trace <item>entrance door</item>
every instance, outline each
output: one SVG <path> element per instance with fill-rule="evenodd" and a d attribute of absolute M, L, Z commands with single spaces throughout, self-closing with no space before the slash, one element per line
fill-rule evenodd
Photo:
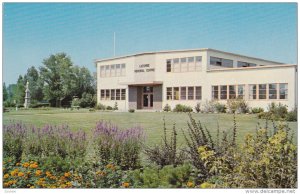
<path fill-rule="evenodd" d="M 153 108 L 153 87 L 147 87 L 149 86 L 145 87 L 144 86 L 143 91 L 142 98 L 143 108 L 145 109 L 149 109 Z"/>

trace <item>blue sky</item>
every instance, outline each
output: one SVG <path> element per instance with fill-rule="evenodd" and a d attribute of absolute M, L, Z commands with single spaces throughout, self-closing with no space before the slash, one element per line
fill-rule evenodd
<path fill-rule="evenodd" d="M 94 59 L 113 57 L 113 32 L 116 32 L 116 56 L 148 51 L 171 50 L 201 48 L 211 48 L 287 63 L 297 64 L 297 3 L 218 3 L 124 3 L 96 3 L 80 4 L 62 3 L 58 4 L 44 3 L 4 3 L 3 8 L 3 80 L 7 84 L 15 83 L 19 75 L 24 75 L 30 66 L 40 67 L 44 59 L 55 53 L 64 52 L 68 54 L 75 65 L 84 66 L 95 72 Z"/>

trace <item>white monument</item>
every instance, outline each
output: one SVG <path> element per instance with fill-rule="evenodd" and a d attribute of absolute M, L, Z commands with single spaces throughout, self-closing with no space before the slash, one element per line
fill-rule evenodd
<path fill-rule="evenodd" d="M 29 108 L 30 102 L 30 93 L 29 86 L 29 82 L 27 81 L 25 93 L 25 97 L 24 108 L 27 108 L 25 109 Z"/>

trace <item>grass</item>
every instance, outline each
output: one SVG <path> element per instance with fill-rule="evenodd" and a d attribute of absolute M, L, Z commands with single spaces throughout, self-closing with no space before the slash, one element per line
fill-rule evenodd
<path fill-rule="evenodd" d="M 73 130 L 83 129 L 88 132 L 95 127 L 97 121 L 101 121 L 102 120 L 111 122 L 118 125 L 119 127 L 124 128 L 136 126 L 141 126 L 144 128 L 146 135 L 146 144 L 148 145 L 160 143 L 163 132 L 163 118 L 165 118 L 167 129 L 171 130 L 175 122 L 178 132 L 178 141 L 182 146 L 184 143 L 184 139 L 180 129 L 186 130 L 187 126 L 188 116 L 186 113 L 160 112 L 137 112 L 133 113 L 123 112 L 99 112 L 101 111 L 91 112 L 87 109 L 73 110 L 74 111 L 63 109 L 50 109 L 48 110 L 21 110 L 17 111 L 13 110 L 3 114 L 3 120 L 4 124 L 13 121 L 21 121 L 26 124 L 32 124 L 40 127 L 46 124 L 68 124 Z M 193 116 L 196 121 L 200 120 L 202 124 L 209 129 L 214 137 L 216 133 L 218 124 L 219 124 L 220 130 L 231 130 L 233 123 L 233 115 L 229 114 L 199 114 L 193 113 Z M 254 133 L 259 122 L 260 127 L 265 127 L 265 121 L 257 119 L 256 115 L 249 114 L 249 115 L 244 114 L 236 116 L 237 124 L 237 139 L 238 143 L 242 142 L 246 134 L 250 133 Z M 297 122 L 289 122 L 289 126 L 295 133 L 295 140 L 296 142 Z M 271 128 L 272 124 L 270 122 L 269 127 Z"/>

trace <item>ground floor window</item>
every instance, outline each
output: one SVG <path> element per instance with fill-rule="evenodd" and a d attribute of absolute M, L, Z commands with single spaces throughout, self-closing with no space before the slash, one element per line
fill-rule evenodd
<path fill-rule="evenodd" d="M 202 98 L 202 88 L 200 87 L 195 87 L 195 99 L 197 100 L 201 100 Z"/>
<path fill-rule="evenodd" d="M 106 93 L 105 91 L 106 95 L 104 96 L 106 96 L 105 100 L 110 100 L 110 90 L 106 90 Z"/>
<path fill-rule="evenodd" d="M 189 86 L 187 87 L 167 87 L 166 90 L 166 96 L 167 100 L 201 100 L 202 98 L 202 87 L 200 86 Z"/>
<path fill-rule="evenodd" d="M 121 89 L 121 100 L 125 100 L 126 98 L 126 90 L 125 89 Z"/>
<path fill-rule="evenodd" d="M 219 86 L 212 86 L 212 99 L 219 99 Z"/>
<path fill-rule="evenodd" d="M 193 100 L 194 98 L 194 87 L 188 87 L 188 100 Z"/>
<path fill-rule="evenodd" d="M 111 89 L 111 100 L 115 100 L 115 89 Z"/>
<path fill-rule="evenodd" d="M 277 99 L 277 84 L 270 84 L 268 85 L 269 89 L 269 99 Z"/>
<path fill-rule="evenodd" d="M 172 87 L 168 87 L 167 90 L 167 100 L 172 100 Z"/>
<path fill-rule="evenodd" d="M 238 85 L 238 98 L 240 99 L 244 99 L 244 95 L 245 87 L 244 85 Z"/>
<path fill-rule="evenodd" d="M 100 100 L 126 100 L 126 89 L 107 89 L 103 90 L 104 89 L 100 90 Z"/>
<path fill-rule="evenodd" d="M 174 87 L 173 90 L 173 100 L 179 100 L 179 87 Z"/>
<path fill-rule="evenodd" d="M 223 85 L 221 86 L 220 87 L 220 99 L 227 99 L 227 85 Z"/>
<path fill-rule="evenodd" d="M 259 84 L 259 99 L 266 99 L 266 84 Z"/>
<path fill-rule="evenodd" d="M 288 99 L 288 84 L 284 83 L 280 83 L 282 84 L 279 84 L 279 98 L 282 99 Z"/>
<path fill-rule="evenodd" d="M 180 90 L 181 90 L 181 94 L 180 99 L 182 100 L 186 100 L 186 95 L 187 97 L 186 91 L 186 87 L 181 87 Z"/>
<path fill-rule="evenodd" d="M 229 85 L 229 99 L 235 99 L 236 97 L 236 85 Z"/>
<path fill-rule="evenodd" d="M 105 100 L 105 90 L 101 90 L 101 100 Z"/>
<path fill-rule="evenodd" d="M 257 91 L 256 85 L 249 85 L 249 99 L 256 99 L 256 95 Z"/>

